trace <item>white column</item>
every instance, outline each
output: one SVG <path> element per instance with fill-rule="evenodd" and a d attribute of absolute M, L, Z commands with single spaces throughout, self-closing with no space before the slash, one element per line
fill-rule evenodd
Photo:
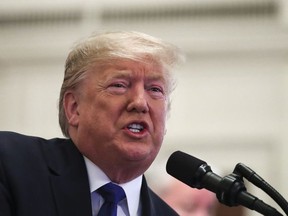
<path fill-rule="evenodd" d="M 280 156 L 282 160 L 281 163 L 281 185 L 278 187 L 280 191 L 279 191 L 284 197 L 288 202 L 288 192 L 287 188 L 288 172 L 288 65 L 285 66 L 283 73 L 284 73 L 283 78 L 283 105 L 283 114 L 282 129 L 281 134 L 282 134 L 281 138 L 282 146 L 282 150 L 279 156 Z"/>
<path fill-rule="evenodd" d="M 288 29 L 288 1 L 286 0 L 280 0 L 279 3 L 278 8 L 280 13 L 279 14 L 281 21 Z"/>

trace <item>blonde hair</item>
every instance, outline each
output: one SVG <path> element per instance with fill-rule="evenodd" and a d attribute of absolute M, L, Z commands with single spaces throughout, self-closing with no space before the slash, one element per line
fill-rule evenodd
<path fill-rule="evenodd" d="M 69 137 L 68 124 L 65 112 L 63 105 L 64 95 L 67 90 L 75 88 L 86 76 L 86 72 L 90 65 L 95 63 L 100 65 L 107 64 L 116 60 L 131 60 L 140 62 L 144 62 L 148 59 L 161 65 L 167 70 L 168 88 L 168 94 L 170 94 L 174 87 L 175 81 L 170 71 L 173 66 L 183 59 L 183 56 L 177 47 L 171 44 L 164 42 L 159 39 L 146 34 L 130 31 L 121 31 L 117 32 L 108 32 L 94 35 L 79 43 L 71 50 L 66 60 L 64 78 L 60 92 L 59 105 L 59 123 L 64 136 Z"/>

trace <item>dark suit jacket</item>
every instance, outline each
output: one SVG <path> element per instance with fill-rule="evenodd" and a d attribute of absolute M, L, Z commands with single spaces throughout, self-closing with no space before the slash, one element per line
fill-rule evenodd
<path fill-rule="evenodd" d="M 89 183 L 85 163 L 82 156 L 71 140 L 57 138 L 49 140 L 36 137 L 26 136 L 10 132 L 0 132 L 0 216 L 92 216 Z M 144 177 L 141 192 L 141 198 L 143 211 L 142 216 L 172 216 L 177 214 L 148 187 Z"/>

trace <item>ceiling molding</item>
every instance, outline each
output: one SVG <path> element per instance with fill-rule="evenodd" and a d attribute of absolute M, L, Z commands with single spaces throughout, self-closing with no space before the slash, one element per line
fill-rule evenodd
<path fill-rule="evenodd" d="M 133 6 L 121 7 L 114 7 L 97 4 L 91 4 L 91 8 L 86 4 L 81 5 L 77 4 L 66 6 L 64 4 L 57 7 L 47 4 L 43 4 L 43 7 L 37 6 L 26 7 L 22 11 L 20 6 L 16 7 L 10 7 L 6 6 L 5 9 L 1 9 L 0 18 L 0 27 L 19 25 L 24 25 L 53 24 L 57 25 L 60 23 L 78 23 L 85 19 L 97 19 L 104 23 L 115 22 L 129 22 L 161 20 L 197 19 L 214 18 L 241 17 L 253 17 L 258 16 L 275 17 L 278 12 L 276 1 L 254 1 L 237 1 L 215 4 L 176 4 L 161 4 L 155 5 L 147 4 L 146 6 L 134 4 Z"/>
<path fill-rule="evenodd" d="M 102 19 L 104 22 L 125 21 L 133 22 L 137 21 L 150 20 L 157 20 L 161 19 L 166 20 L 185 19 L 189 18 L 193 19 L 195 18 L 199 19 L 206 18 L 225 18 L 229 17 L 264 16 L 276 16 L 278 11 L 277 6 L 274 2 L 263 2 L 265 3 L 251 1 L 251 3 L 243 2 L 245 3 L 231 3 L 215 5 L 181 5 L 166 7 L 160 6 L 151 8 L 147 7 L 123 8 L 103 9 L 102 15 Z"/>

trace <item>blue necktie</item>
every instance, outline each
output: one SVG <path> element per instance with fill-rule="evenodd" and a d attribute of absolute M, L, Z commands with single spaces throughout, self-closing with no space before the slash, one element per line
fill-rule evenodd
<path fill-rule="evenodd" d="M 105 201 L 104 203 L 101 207 L 99 211 L 98 216 L 117 216 L 117 205 L 119 201 L 123 200 L 126 196 L 124 190 L 119 186 L 110 182 L 99 188 L 97 191 L 104 199 Z"/>

